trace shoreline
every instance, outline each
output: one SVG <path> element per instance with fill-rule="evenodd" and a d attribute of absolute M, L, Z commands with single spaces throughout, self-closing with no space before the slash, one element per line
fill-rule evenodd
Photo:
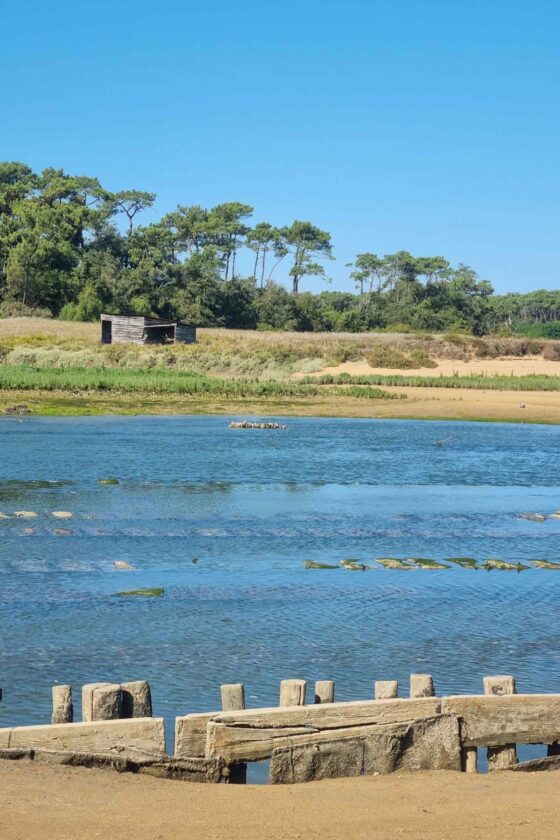
<path fill-rule="evenodd" d="M 520 773 L 500 771 L 478 775 L 448 771 L 404 773 L 333 780 L 296 785 L 216 785 L 180 782 L 92 769 L 39 765 L 24 761 L 0 761 L 0 782 L 2 789 L 0 835 L 7 840 L 40 837 L 44 840 L 89 840 L 93 837 L 131 836 L 138 840 L 172 840 L 188 836 L 192 840 L 285 840 L 292 838 L 311 840 L 380 840 L 402 836 L 412 840 L 450 838 L 464 840 L 477 836 L 503 840 L 520 840 L 529 837 L 557 836 L 557 799 L 558 777 L 555 773 Z"/>
<path fill-rule="evenodd" d="M 92 392 L 74 393 L 32 390 L 0 390 L 0 416 L 8 417 L 59 416 L 94 416 L 185 415 L 204 414 L 236 416 L 291 416 L 452 421 L 499 422 L 556 425 L 560 424 L 560 391 L 530 392 L 391 386 L 384 389 L 396 395 L 405 394 L 407 399 L 379 400 L 340 396 L 320 395 L 311 397 L 243 398 L 196 397 L 167 394 Z"/>

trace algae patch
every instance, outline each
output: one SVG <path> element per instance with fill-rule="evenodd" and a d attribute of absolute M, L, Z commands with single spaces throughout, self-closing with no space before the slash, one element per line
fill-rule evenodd
<path fill-rule="evenodd" d="M 407 562 L 412 564 L 420 568 L 431 570 L 436 570 L 449 569 L 450 567 L 445 564 L 439 562 L 431 559 L 425 558 L 408 558 Z"/>
<path fill-rule="evenodd" d="M 165 588 L 147 588 L 143 589 L 138 589 L 113 593 L 115 597 L 162 597 L 165 592 Z"/>
<path fill-rule="evenodd" d="M 476 559 L 468 557 L 451 557 L 449 558 L 445 558 L 446 562 L 455 564 L 463 568 L 470 569 L 476 569 L 480 568 L 477 563 Z"/>
<path fill-rule="evenodd" d="M 306 569 L 319 569 L 319 570 L 323 569 L 328 570 L 339 569 L 339 566 L 333 564 L 329 564 L 311 560 L 304 561 L 304 565 Z"/>
<path fill-rule="evenodd" d="M 541 560 L 538 559 L 530 561 L 534 567 L 541 569 L 552 570 L 560 570 L 560 562 Z"/>
<path fill-rule="evenodd" d="M 530 568 L 526 565 L 519 562 L 515 563 L 496 559 L 486 559 L 481 567 L 489 571 L 493 570 L 520 571 Z"/>

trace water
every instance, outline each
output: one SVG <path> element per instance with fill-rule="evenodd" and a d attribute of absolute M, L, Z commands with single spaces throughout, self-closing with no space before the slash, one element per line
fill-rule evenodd
<path fill-rule="evenodd" d="M 518 573 L 463 570 L 402 572 L 390 570 L 364 572 L 304 570 L 305 558 L 334 563 L 344 558 L 468 556 L 523 561 L 538 559 L 560 560 L 560 519 L 537 523 L 516 518 L 521 511 L 553 512 L 560 508 L 558 469 L 560 427 L 289 418 L 287 431 L 232 431 L 225 417 L 161 418 L 3 419 L 0 423 L 0 511 L 36 510 L 36 520 L 0 520 L 0 684 L 4 689 L 0 725 L 49 722 L 51 685 L 57 681 L 78 687 L 89 681 L 147 678 L 152 684 L 155 714 L 165 716 L 170 738 L 174 715 L 219 708 L 219 684 L 244 681 L 249 706 L 276 705 L 280 678 L 336 679 L 337 700 L 370 698 L 374 679 L 399 679 L 405 692 L 411 671 L 433 673 L 438 694 L 481 692 L 483 674 L 515 673 L 520 691 L 560 692 L 560 631 L 556 615 L 560 596 L 560 572 L 535 570 Z M 164 586 L 164 598 L 116 598 L 115 591 Z M 55 521 L 52 510 L 72 510 L 72 521 Z M 119 486 L 101 486 L 97 479 L 117 475 Z M 117 559 L 135 565 L 136 571 L 115 570 Z M 433 442 L 452 436 L 442 449 Z M 54 534 L 55 528 L 72 530 L 72 534 Z"/>

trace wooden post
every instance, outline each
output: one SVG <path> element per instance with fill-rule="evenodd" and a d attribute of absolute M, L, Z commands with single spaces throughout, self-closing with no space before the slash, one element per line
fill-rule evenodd
<path fill-rule="evenodd" d="M 315 682 L 315 704 L 333 703 L 335 695 L 335 683 L 331 680 L 324 680 Z"/>
<path fill-rule="evenodd" d="M 70 685 L 58 685 L 52 687 L 52 709 L 51 724 L 73 723 L 73 718 L 72 689 Z"/>
<path fill-rule="evenodd" d="M 376 681 L 374 685 L 374 696 L 376 700 L 383 700 L 397 698 L 398 696 L 398 681 L 394 680 L 387 681 Z"/>
<path fill-rule="evenodd" d="M 299 679 L 290 679 L 286 680 L 282 680 L 280 686 L 280 693 L 279 706 L 284 707 L 301 706 L 305 705 L 306 681 Z"/>
<path fill-rule="evenodd" d="M 122 718 L 122 693 L 120 684 L 108 684 L 94 689 L 92 699 L 92 721 L 109 720 L 114 720 Z"/>
<path fill-rule="evenodd" d="M 462 751 L 462 768 L 465 773 L 478 773 L 478 752 L 476 747 L 464 747 Z"/>
<path fill-rule="evenodd" d="M 518 762 L 515 744 L 498 747 L 491 747 L 487 748 L 488 766 L 489 771 L 507 767 Z M 484 677 L 483 682 L 485 695 L 491 695 L 500 696 L 514 694 L 516 693 L 516 685 L 514 677 L 509 675 L 498 675 L 494 676 Z"/>
<path fill-rule="evenodd" d="M 236 684 L 225 684 L 221 686 L 221 690 L 222 708 L 224 712 L 231 711 L 245 710 L 245 691 L 243 682 Z M 246 784 L 247 776 L 247 764 L 244 762 L 232 763 L 224 769 L 224 775 L 228 783 L 233 784 Z"/>
<path fill-rule="evenodd" d="M 221 686 L 221 691 L 222 709 L 224 712 L 229 711 L 245 710 L 245 692 L 243 683 L 238 683 L 236 684 L 225 684 Z"/>
<path fill-rule="evenodd" d="M 93 693 L 98 688 L 109 684 L 105 682 L 100 682 L 83 685 L 82 688 L 82 722 L 91 722 L 93 719 Z"/>
<path fill-rule="evenodd" d="M 121 684 L 122 698 L 122 718 L 135 718 L 152 717 L 152 702 L 150 685 L 147 681 L 141 680 Z"/>
<path fill-rule="evenodd" d="M 411 674 L 410 679 L 410 698 L 418 698 L 435 696 L 435 690 L 432 676 L 425 674 Z"/>

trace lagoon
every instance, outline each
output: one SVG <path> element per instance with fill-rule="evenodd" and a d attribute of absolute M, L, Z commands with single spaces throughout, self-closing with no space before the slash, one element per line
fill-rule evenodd
<path fill-rule="evenodd" d="M 288 430 L 229 430 L 230 417 L 186 417 L 43 419 L 10 417 L 0 420 L 0 511 L 7 515 L 24 510 L 38 513 L 34 519 L 0 519 L 0 684 L 4 690 L 0 725 L 49 722 L 51 684 L 71 682 L 79 710 L 79 685 L 93 681 L 151 680 L 155 714 L 166 716 L 170 734 L 174 715 L 217 708 L 220 682 L 245 682 L 248 706 L 275 705 L 281 678 L 336 679 L 337 700 L 370 697 L 374 679 L 399 679 L 405 694 L 410 672 L 432 672 L 438 693 L 481 692 L 483 674 L 514 673 L 520 691 L 560 691 L 559 572 L 533 569 L 519 573 L 452 568 L 441 571 L 378 569 L 364 572 L 304 569 L 305 559 L 335 564 L 348 557 L 369 564 L 377 557 L 472 557 L 527 562 L 533 559 L 560 560 L 560 519 L 535 522 L 517 518 L 521 512 L 552 513 L 560 508 L 558 465 L 560 427 L 534 425 L 288 418 Z M 164 597 L 113 598 L 117 591 L 164 587 Z M 72 519 L 56 520 L 51 511 L 72 511 Z M 97 483 L 108 476 L 117 476 L 119 484 Z M 116 569 L 116 561 L 134 566 L 134 570 Z"/>

